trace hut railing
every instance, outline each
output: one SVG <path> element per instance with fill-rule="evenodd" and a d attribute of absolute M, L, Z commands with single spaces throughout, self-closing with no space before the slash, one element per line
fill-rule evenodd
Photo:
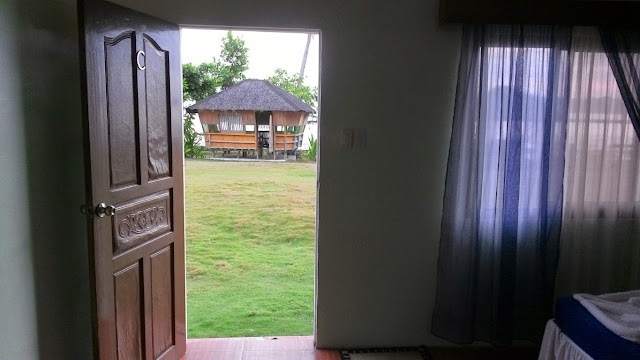
<path fill-rule="evenodd" d="M 256 150 L 256 134 L 232 133 L 204 133 L 204 141 L 206 147 L 214 149 L 237 150 Z"/>
<path fill-rule="evenodd" d="M 296 150 L 303 146 L 302 145 L 304 134 L 300 133 L 298 134 L 275 134 L 275 150 L 277 151 L 292 150 Z"/>

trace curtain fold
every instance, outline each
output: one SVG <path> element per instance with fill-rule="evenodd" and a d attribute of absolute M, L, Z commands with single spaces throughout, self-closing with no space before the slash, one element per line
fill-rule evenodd
<path fill-rule="evenodd" d="M 564 201 L 564 217 L 562 226 L 561 251 L 556 288 L 557 296 L 567 296 L 578 292 L 595 294 L 626 291 L 640 288 L 640 144 L 630 119 L 626 104 L 617 83 L 618 77 L 610 66 L 611 60 L 609 53 L 604 51 L 598 30 L 594 28 L 576 28 L 573 33 L 571 56 L 571 90 L 567 130 Z"/>
<path fill-rule="evenodd" d="M 231 111 L 224 111 L 219 113 L 219 126 L 220 132 L 227 133 L 225 132 L 234 133 L 243 133 L 245 130 L 243 123 L 243 118 L 241 112 Z"/>
<path fill-rule="evenodd" d="M 453 127 L 448 164 L 439 255 L 436 301 L 432 321 L 432 333 L 456 343 L 468 343 L 478 340 L 506 346 L 516 339 L 541 341 L 545 321 L 551 317 L 555 273 L 557 264 L 562 207 L 564 149 L 569 89 L 569 52 L 571 36 L 569 28 L 553 26 L 465 26 L 457 88 Z"/>
<path fill-rule="evenodd" d="M 630 29 L 625 29 L 606 26 L 599 28 L 603 46 L 609 61 L 610 66 L 618 86 L 632 124 L 635 130 L 636 135 L 640 140 L 640 80 L 639 76 L 640 72 L 640 28 Z"/>

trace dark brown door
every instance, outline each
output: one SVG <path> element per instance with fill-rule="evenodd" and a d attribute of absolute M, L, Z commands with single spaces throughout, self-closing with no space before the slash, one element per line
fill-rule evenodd
<path fill-rule="evenodd" d="M 85 83 L 85 125 L 88 197 L 93 213 L 89 223 L 96 358 L 102 360 L 177 360 L 185 353 L 185 320 L 184 205 L 181 105 L 181 71 L 179 55 L 179 28 L 175 25 L 107 2 L 87 0 L 80 5 L 82 66 Z"/>

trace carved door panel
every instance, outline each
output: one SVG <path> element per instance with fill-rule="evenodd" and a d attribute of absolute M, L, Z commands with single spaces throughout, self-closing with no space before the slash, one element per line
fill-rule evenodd
<path fill-rule="evenodd" d="M 177 360 L 184 354 L 186 344 L 185 317 L 184 213 L 181 102 L 181 69 L 179 55 L 179 28 L 175 25 L 107 2 L 87 0 L 81 4 L 80 17 L 82 22 L 81 53 L 85 84 L 85 144 L 88 200 L 95 211 L 89 222 L 96 359 L 103 360 Z"/>

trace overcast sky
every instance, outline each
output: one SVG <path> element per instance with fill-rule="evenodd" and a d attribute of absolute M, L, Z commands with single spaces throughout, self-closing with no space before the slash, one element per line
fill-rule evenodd
<path fill-rule="evenodd" d="M 286 69 L 289 73 L 299 73 L 308 34 L 300 33 L 270 32 L 264 31 L 242 31 L 234 30 L 233 34 L 245 40 L 245 44 L 248 49 L 249 69 L 245 72 L 246 78 L 265 79 L 274 74 L 276 68 Z M 215 57 L 219 57 L 221 46 L 221 39 L 226 36 L 226 30 L 190 29 L 185 27 L 181 31 L 181 51 L 182 63 L 191 63 L 197 65 L 203 62 L 209 62 Z M 305 84 L 318 87 L 319 65 L 319 37 L 316 33 L 311 42 L 305 70 Z"/>

